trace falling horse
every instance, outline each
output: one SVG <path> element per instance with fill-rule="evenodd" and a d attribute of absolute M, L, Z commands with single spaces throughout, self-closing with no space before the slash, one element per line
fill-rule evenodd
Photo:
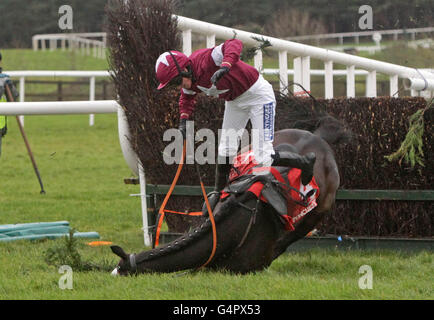
<path fill-rule="evenodd" d="M 333 151 L 330 145 L 335 145 L 345 141 L 347 133 L 341 129 L 340 123 L 332 117 L 325 117 L 313 133 L 297 129 L 285 129 L 275 133 L 274 147 L 303 154 L 313 152 L 317 155 L 314 170 L 314 179 L 320 190 L 316 207 L 300 219 L 294 222 L 291 230 L 286 230 L 282 226 L 281 214 L 273 199 L 280 199 L 275 192 L 265 201 L 260 201 L 256 195 L 240 187 L 241 192 L 227 193 L 225 198 L 221 198 L 214 209 L 214 216 L 217 238 L 217 244 L 212 260 L 206 265 L 207 269 L 217 270 L 221 269 L 242 274 L 265 269 L 280 255 L 284 252 L 289 245 L 302 238 L 318 224 L 324 216 L 331 210 L 340 181 L 338 170 Z M 198 269 L 209 259 L 213 244 L 212 226 L 209 217 L 203 224 L 176 240 L 156 248 L 136 254 L 126 254 L 122 248 L 115 246 L 111 247 L 112 251 L 121 258 L 112 275 L 124 275 L 151 272 L 172 272 L 190 269 Z M 266 179 L 261 182 L 266 184 Z"/>

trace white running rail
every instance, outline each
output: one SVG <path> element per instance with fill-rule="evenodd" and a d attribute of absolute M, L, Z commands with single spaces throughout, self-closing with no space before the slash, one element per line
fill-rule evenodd
<path fill-rule="evenodd" d="M 192 33 L 199 34 L 206 37 L 206 47 L 213 47 L 216 42 L 216 38 L 224 40 L 234 38 L 241 39 L 246 46 L 257 46 L 258 42 L 253 38 L 266 39 L 273 45 L 267 49 L 278 52 L 279 64 L 280 90 L 286 92 L 288 87 L 288 54 L 294 56 L 294 82 L 299 83 L 308 91 L 310 91 L 310 59 L 319 59 L 324 63 L 325 77 L 325 98 L 333 98 L 333 64 L 340 64 L 346 66 L 347 74 L 347 98 L 355 97 L 355 67 L 368 71 L 366 83 L 366 97 L 377 97 L 377 73 L 381 73 L 390 77 L 390 95 L 397 97 L 399 78 L 402 78 L 412 91 L 412 95 L 418 95 L 417 91 L 434 91 L 434 73 L 389 63 L 356 56 L 348 54 L 298 43 L 262 35 L 200 21 L 180 16 L 175 16 L 178 20 L 178 27 L 182 32 L 183 52 L 189 56 L 192 52 Z M 262 55 L 259 51 L 254 60 L 254 65 L 258 70 L 262 70 Z M 299 92 L 298 86 L 294 85 L 294 92 Z M 424 85 L 420 86 L 421 80 Z"/>
<path fill-rule="evenodd" d="M 70 101 L 66 102 L 62 101 L 40 102 L 24 102 L 0 103 L 0 115 L 14 116 L 23 115 L 54 115 L 83 114 L 96 113 L 101 114 L 116 113 L 118 118 L 118 134 L 122 152 L 125 159 L 131 170 L 140 177 L 141 185 L 141 194 L 142 216 L 144 236 L 144 242 L 146 246 L 151 246 L 151 235 L 149 231 L 147 209 L 145 176 L 139 160 L 136 154 L 131 147 L 130 142 L 130 136 L 129 127 L 126 116 L 122 107 L 115 100 L 103 100 L 99 101 Z"/>
<path fill-rule="evenodd" d="M 54 77 L 52 78 L 61 77 L 84 78 L 89 78 L 89 101 L 95 101 L 95 82 L 97 77 L 110 77 L 111 73 L 108 71 L 6 71 L 5 73 L 14 79 L 19 79 L 19 85 L 18 89 L 19 93 L 19 102 L 25 102 L 25 95 L 26 91 L 25 86 L 27 77 Z M 89 125 L 93 126 L 95 122 L 94 114 L 89 114 Z M 23 126 L 24 124 L 24 116 L 20 114 L 20 119 Z"/>

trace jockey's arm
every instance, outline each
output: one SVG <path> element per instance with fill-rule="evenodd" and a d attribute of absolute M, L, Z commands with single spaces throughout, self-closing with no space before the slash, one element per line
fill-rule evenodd
<path fill-rule="evenodd" d="M 230 69 L 233 65 L 239 61 L 241 53 L 243 49 L 243 44 L 240 40 L 236 39 L 232 39 L 225 41 L 222 47 L 223 58 L 222 62 L 220 66 L 222 67 L 226 67 Z"/>
<path fill-rule="evenodd" d="M 185 89 L 181 89 L 181 95 L 179 101 L 179 105 L 180 119 L 190 119 L 192 115 L 195 108 L 196 102 L 196 92 L 189 90 Z"/>

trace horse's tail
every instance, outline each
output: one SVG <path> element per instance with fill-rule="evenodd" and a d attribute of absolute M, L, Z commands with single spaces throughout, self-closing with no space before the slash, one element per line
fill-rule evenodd
<path fill-rule="evenodd" d="M 304 98 L 302 99 L 293 97 L 279 93 L 276 93 L 277 105 L 285 107 L 285 128 L 295 128 L 309 131 L 325 140 L 329 145 L 336 145 L 350 142 L 353 138 L 353 134 L 349 128 L 341 121 L 327 113 L 325 103 L 316 100 L 312 95 L 310 100 Z"/>

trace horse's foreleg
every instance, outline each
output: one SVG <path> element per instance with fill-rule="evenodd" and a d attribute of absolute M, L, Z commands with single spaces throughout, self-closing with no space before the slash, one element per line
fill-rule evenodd
<path fill-rule="evenodd" d="M 309 232 L 315 228 L 315 227 L 321 220 L 326 213 L 324 212 L 319 212 L 316 210 L 314 210 L 310 213 L 296 226 L 294 231 L 288 232 L 283 234 L 278 240 L 275 246 L 273 256 L 273 260 L 280 256 L 281 254 L 285 252 L 288 246 L 306 236 Z"/>

